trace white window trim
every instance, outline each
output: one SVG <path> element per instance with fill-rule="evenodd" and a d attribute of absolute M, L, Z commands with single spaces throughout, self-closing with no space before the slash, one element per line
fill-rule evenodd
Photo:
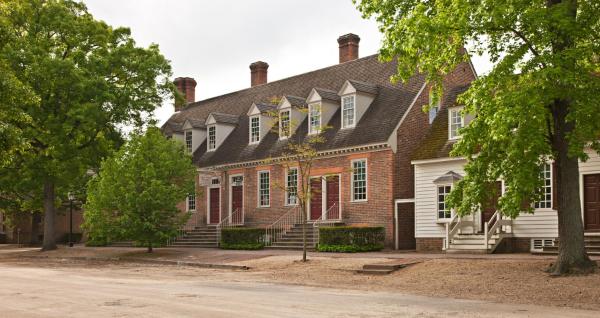
<path fill-rule="evenodd" d="M 439 215 L 440 212 L 439 207 L 439 194 L 440 196 L 439 188 L 442 187 L 450 187 L 451 192 L 454 186 L 454 185 L 449 183 L 447 184 L 435 184 L 436 188 L 435 209 L 435 216 L 438 223 L 444 223 L 448 222 L 454 217 L 454 213 L 455 213 L 453 209 L 450 209 L 450 217 L 448 218 L 440 218 Z"/>
<path fill-rule="evenodd" d="M 356 100 L 356 95 L 354 94 L 349 94 L 341 97 L 341 129 L 345 129 L 354 128 L 356 125 L 357 118 L 356 115 L 356 107 L 357 109 Z M 351 125 L 345 126 L 344 123 L 344 99 L 346 98 L 352 98 L 353 100 L 353 124 Z"/>
<path fill-rule="evenodd" d="M 196 212 L 196 208 L 197 202 L 195 195 L 195 193 L 193 193 L 194 197 L 194 200 L 195 204 L 194 209 L 190 209 L 190 196 L 193 194 L 188 194 L 188 196 L 186 198 L 186 211 L 189 212 Z"/>
<path fill-rule="evenodd" d="M 288 139 L 291 135 L 291 109 L 284 109 L 279 112 L 279 139 L 282 140 Z M 283 135 L 282 130 L 282 113 L 284 112 L 288 112 L 288 135 Z"/>
<path fill-rule="evenodd" d="M 533 202 L 532 206 L 535 210 L 536 211 L 555 211 L 554 202 L 554 177 L 553 173 L 554 173 L 553 165 L 553 161 L 549 161 L 545 164 L 549 165 L 550 179 L 550 206 L 548 209 L 547 207 L 541 208 L 536 208 L 535 205 L 540 201 L 536 202 Z"/>
<path fill-rule="evenodd" d="M 448 108 L 448 113 L 449 111 L 448 118 L 448 136 L 449 140 L 457 140 L 463 137 L 459 134 L 457 129 L 457 133 L 456 137 L 451 135 L 452 129 L 452 112 L 456 111 L 459 113 L 461 120 L 461 127 L 458 129 L 461 129 L 465 127 L 465 120 L 464 115 L 460 114 L 460 112 L 465 108 L 462 106 L 458 107 L 452 107 Z"/>
<path fill-rule="evenodd" d="M 323 114 L 322 109 L 322 105 L 320 102 L 316 102 L 308 105 L 308 126 L 309 124 L 308 130 L 308 134 L 311 135 L 317 134 L 321 132 L 322 128 L 322 120 Z M 317 131 L 313 131 L 311 121 L 312 123 L 311 115 L 312 117 L 312 107 L 315 105 L 319 105 L 319 127 Z"/>
<path fill-rule="evenodd" d="M 364 202 L 368 202 L 369 192 L 369 178 L 368 174 L 369 172 L 368 163 L 368 159 L 366 158 L 358 158 L 360 159 L 355 159 L 351 160 L 351 202 L 355 203 Z M 355 162 L 359 162 L 364 160 L 365 164 L 365 199 L 361 199 L 357 200 L 354 199 L 354 164 Z"/>
<path fill-rule="evenodd" d="M 255 116 L 250 116 L 249 121 L 249 144 L 251 145 L 260 143 L 261 135 L 261 120 L 260 115 L 253 115 Z M 258 140 L 254 141 L 252 140 L 253 136 L 252 125 L 252 121 L 254 118 L 258 118 Z"/>
<path fill-rule="evenodd" d="M 299 171 L 298 167 L 291 167 L 287 169 L 286 168 L 285 177 L 285 189 L 284 202 L 284 206 L 298 206 L 299 202 L 298 195 L 299 187 L 299 183 L 300 179 L 298 173 L 299 175 Z M 288 181 L 289 171 L 291 170 L 296 170 L 296 203 L 294 204 L 289 204 L 288 198 L 289 194 L 288 189 Z"/>
<path fill-rule="evenodd" d="M 271 197 L 271 177 L 270 170 L 259 170 L 261 171 L 257 171 L 257 207 L 260 208 L 268 208 L 270 207 Z M 269 195 L 269 203 L 266 205 L 261 205 L 261 191 L 260 185 L 261 187 L 261 182 L 260 177 L 261 173 L 265 173 L 265 172 L 269 174 L 269 181 L 268 185 Z"/>
<path fill-rule="evenodd" d="M 216 125 L 211 125 L 207 127 L 207 151 L 215 151 L 217 147 L 217 129 Z M 215 135 L 214 137 L 215 139 L 214 146 L 212 149 L 210 146 L 210 132 L 211 128 L 214 128 Z"/>
<path fill-rule="evenodd" d="M 190 154 L 193 150 L 193 131 L 190 129 L 189 129 L 184 132 L 184 141 L 186 146 L 186 150 L 190 152 Z M 188 142 L 187 137 L 189 133 L 190 137 L 190 143 L 188 147 Z"/>

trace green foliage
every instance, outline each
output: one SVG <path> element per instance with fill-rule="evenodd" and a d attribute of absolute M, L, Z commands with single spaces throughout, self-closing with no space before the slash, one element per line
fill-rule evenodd
<path fill-rule="evenodd" d="M 78 189 L 77 185 L 83 183 L 87 169 L 98 167 L 100 162 L 124 141 L 119 127 L 126 125 L 140 126 L 148 121 L 149 115 L 175 89 L 169 79 L 171 72 L 169 62 L 160 53 L 157 45 L 153 44 L 146 48 L 137 47 L 128 28 L 114 28 L 101 21 L 95 20 L 82 2 L 69 0 L 2 0 L 0 4 L 0 133 L 0 201 L 11 201 L 1 208 L 19 211 L 40 211 L 45 198 L 46 223 L 51 223 L 54 207 L 60 205 L 67 192 Z M 54 233 L 47 233 L 44 248 L 54 248 Z M 54 230 L 51 225 L 46 230 Z"/>
<path fill-rule="evenodd" d="M 187 221 L 189 214 L 182 214 L 176 205 L 185 199 L 188 194 L 194 191 L 195 168 L 191 162 L 191 157 L 186 152 L 182 143 L 165 138 L 157 127 L 149 127 L 145 134 L 137 133 L 112 157 L 103 161 L 99 175 L 91 180 L 88 186 L 88 200 L 84 207 L 84 222 L 83 227 L 89 235 L 91 241 L 99 243 L 126 240 L 136 241 L 149 247 L 159 244 L 176 235 L 176 231 Z"/>
<path fill-rule="evenodd" d="M 479 77 L 465 94 L 460 97 L 460 102 L 466 106 L 464 112 L 476 116 L 470 125 L 461 131 L 462 137 L 451 154 L 468 158 L 465 178 L 458 182 L 449 199 L 449 204 L 464 215 L 478 210 L 481 202 L 487 202 L 493 195 L 485 185 L 500 178 L 506 181 L 506 191 L 498 204 L 505 215 L 516 217 L 522 210 L 523 202 L 532 202 L 542 197 L 539 189 L 542 183 L 539 172 L 544 160 L 557 158 L 561 142 L 567 142 L 569 157 L 586 160 L 585 147 L 591 145 L 596 151 L 600 150 L 598 139 L 600 135 L 600 66 L 599 62 L 600 42 L 600 7 L 595 0 L 571 1 L 476 1 L 454 0 L 431 1 L 389 0 L 363 0 L 357 5 L 365 17 L 376 17 L 384 36 L 381 58 L 385 60 L 398 59 L 398 74 L 393 78 L 405 80 L 417 72 L 424 72 L 429 82 L 441 91 L 442 77 L 467 58 L 462 47 L 467 46 L 469 54 L 488 54 L 495 65 L 489 74 Z"/>
<path fill-rule="evenodd" d="M 367 227 L 345 226 L 337 226 L 333 227 L 319 227 L 319 238 L 318 251 L 325 252 L 354 252 L 377 251 L 384 248 L 385 231 L 384 227 Z"/>
<path fill-rule="evenodd" d="M 257 228 L 226 228 L 222 230 L 221 235 L 220 248 L 224 249 L 243 250 L 256 250 L 264 248 L 263 235 L 264 237 L 264 230 Z"/>

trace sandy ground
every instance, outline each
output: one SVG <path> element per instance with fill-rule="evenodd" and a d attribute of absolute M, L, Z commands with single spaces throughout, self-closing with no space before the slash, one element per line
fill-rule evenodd
<path fill-rule="evenodd" d="M 527 305 L 502 304 L 490 302 L 410 295 L 406 293 L 303 286 L 269 282 L 259 282 L 244 279 L 239 282 L 238 277 L 252 277 L 255 273 L 191 268 L 187 267 L 138 265 L 106 262 L 85 262 L 41 260 L 35 263 L 3 260 L 0 264 L 0 312 L 3 317 L 19 318 L 50 317 L 221 317 L 395 317 L 563 317 L 598 317 L 599 312 L 564 308 Z M 305 268 L 308 264 L 301 264 L 297 267 Z"/>
<path fill-rule="evenodd" d="M 511 254 L 504 257 L 499 256 L 458 258 L 454 257 L 446 258 L 439 254 L 391 254 L 383 253 L 361 254 L 311 254 L 309 263 L 298 262 L 300 256 L 299 252 L 262 251 L 258 252 L 236 251 L 225 251 L 214 249 L 193 250 L 160 249 L 154 255 L 146 255 L 140 249 L 96 249 L 80 248 L 70 250 L 66 249 L 45 253 L 30 249 L 0 249 L 0 265 L 15 266 L 19 268 L 39 269 L 71 272 L 99 277 L 121 276 L 130 279 L 152 278 L 158 280 L 188 281 L 255 284 L 280 284 L 319 288 L 319 290 L 338 289 L 362 293 L 381 292 L 394 294 L 398 293 L 432 297 L 455 298 L 497 303 L 551 306 L 556 309 L 563 307 L 600 311 L 600 273 L 586 276 L 576 276 L 552 278 L 543 271 L 551 262 L 553 258 Z M 44 255 L 55 257 L 85 256 L 120 257 L 125 256 L 183 260 L 225 264 L 246 265 L 252 268 L 248 271 L 236 271 L 200 269 L 173 266 L 124 264 L 120 262 L 63 261 L 51 259 L 23 259 L 18 256 L 35 256 Z M 365 264 L 399 261 L 421 262 L 385 276 L 372 276 L 354 273 Z"/>

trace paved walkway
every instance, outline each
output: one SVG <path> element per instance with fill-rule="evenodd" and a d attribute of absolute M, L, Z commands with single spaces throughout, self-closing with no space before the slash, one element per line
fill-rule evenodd
<path fill-rule="evenodd" d="M 408 317 L 553 317 L 574 318 L 599 317 L 599 312 L 527 305 L 501 304 L 489 302 L 417 296 L 398 293 L 357 291 L 251 282 L 221 282 L 212 277 L 189 275 L 183 279 L 175 274 L 161 272 L 141 272 L 136 268 L 126 271 L 105 267 L 101 270 L 64 268 L 29 268 L 0 263 L 0 311 L 4 316 L 14 318 L 57 317 L 215 317 Z"/>

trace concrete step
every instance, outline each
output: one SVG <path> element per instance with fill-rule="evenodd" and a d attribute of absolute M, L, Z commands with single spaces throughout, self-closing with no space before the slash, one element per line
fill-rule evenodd
<path fill-rule="evenodd" d="M 361 274 L 376 275 L 387 275 L 395 271 L 394 269 L 366 269 L 362 268 L 364 269 L 357 270 L 357 273 Z"/>
<path fill-rule="evenodd" d="M 482 249 L 458 249 L 450 247 L 451 248 L 446 249 L 446 251 L 445 252 L 449 254 L 488 254 L 488 250 Z"/>
<path fill-rule="evenodd" d="M 460 239 L 454 238 L 456 239 L 453 239 L 451 244 L 477 245 L 478 244 L 483 245 L 484 243 L 484 239 L 479 240 L 475 239 Z M 494 239 L 490 239 L 489 241 L 488 239 L 488 244 L 494 245 L 496 244 L 496 240 Z"/>
<path fill-rule="evenodd" d="M 363 266 L 363 270 L 398 270 L 398 269 L 406 267 L 406 265 L 404 264 L 368 264 Z"/>
<path fill-rule="evenodd" d="M 170 246 L 172 247 L 181 248 L 217 248 L 219 247 L 215 244 L 207 245 L 202 245 L 192 244 L 194 245 L 186 244 L 174 244 Z"/>
<path fill-rule="evenodd" d="M 303 250 L 303 247 L 301 246 L 279 246 L 271 245 L 273 246 L 269 246 L 265 247 L 265 249 L 282 250 Z M 307 246 L 307 250 L 310 251 L 314 251 L 316 247 L 312 246 Z"/>

